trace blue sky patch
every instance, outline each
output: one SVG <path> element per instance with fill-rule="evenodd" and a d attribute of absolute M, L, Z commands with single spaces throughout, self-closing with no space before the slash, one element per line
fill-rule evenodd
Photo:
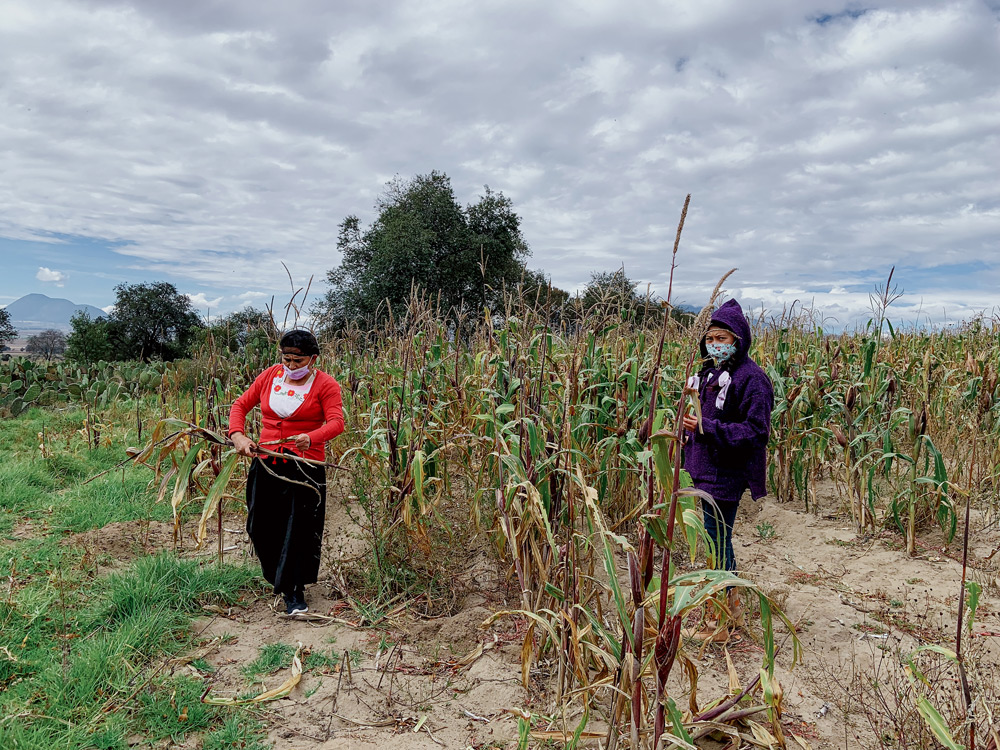
<path fill-rule="evenodd" d="M 869 9 L 847 9 L 833 14 L 827 13 L 814 17 L 814 22 L 820 25 L 825 25 L 841 19 L 849 19 L 853 20 L 861 17 L 867 13 Z"/>

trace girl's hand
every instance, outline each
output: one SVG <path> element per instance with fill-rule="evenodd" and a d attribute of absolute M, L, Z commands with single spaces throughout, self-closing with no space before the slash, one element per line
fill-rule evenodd
<path fill-rule="evenodd" d="M 696 432 L 698 429 L 698 420 L 696 416 L 692 413 L 686 413 L 683 418 L 683 424 L 685 429 L 689 431 Z"/>
<path fill-rule="evenodd" d="M 254 441 L 248 438 L 242 433 L 234 433 L 231 437 L 235 448 L 238 454 L 249 457 L 252 457 L 257 450 L 258 446 Z"/>
<path fill-rule="evenodd" d="M 291 438 L 297 450 L 304 452 L 311 446 L 311 439 L 308 434 L 303 433 Z"/>

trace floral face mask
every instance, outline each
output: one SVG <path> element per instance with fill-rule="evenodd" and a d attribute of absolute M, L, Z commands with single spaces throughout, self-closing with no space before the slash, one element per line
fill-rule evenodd
<path fill-rule="evenodd" d="M 718 365 L 726 361 L 735 353 L 737 349 L 735 344 L 713 343 L 706 343 L 706 350 L 715 362 Z"/>

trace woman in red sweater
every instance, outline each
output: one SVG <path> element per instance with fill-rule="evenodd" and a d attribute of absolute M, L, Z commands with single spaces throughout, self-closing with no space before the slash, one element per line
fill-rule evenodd
<path fill-rule="evenodd" d="M 340 385 L 333 377 L 315 368 L 319 350 L 317 339 L 308 331 L 294 330 L 285 334 L 280 341 L 281 363 L 266 369 L 234 403 L 230 412 L 228 433 L 239 453 L 253 458 L 247 479 L 248 531 L 265 577 L 284 598 L 287 614 L 295 614 L 308 611 L 304 593 L 304 586 L 317 581 L 325 513 L 325 466 L 300 461 L 255 455 L 259 445 L 245 435 L 245 416 L 256 405 L 260 405 L 262 416 L 260 443 L 278 452 L 285 452 L 318 462 L 325 460 L 325 442 L 344 431 L 344 423 Z"/>

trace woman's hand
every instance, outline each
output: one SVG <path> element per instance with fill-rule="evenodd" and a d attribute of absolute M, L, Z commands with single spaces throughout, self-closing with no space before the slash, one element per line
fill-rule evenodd
<path fill-rule="evenodd" d="M 696 433 L 698 429 L 698 420 L 695 414 L 688 412 L 683 417 L 683 424 L 685 429 Z"/>
<path fill-rule="evenodd" d="M 235 433 L 231 435 L 234 446 L 238 454 L 249 457 L 254 455 L 258 448 L 257 444 L 252 440 L 248 438 L 242 433 Z"/>
<path fill-rule="evenodd" d="M 303 433 L 290 438 L 294 443 L 295 447 L 300 451 L 305 452 L 311 445 L 311 439 L 308 434 Z"/>

